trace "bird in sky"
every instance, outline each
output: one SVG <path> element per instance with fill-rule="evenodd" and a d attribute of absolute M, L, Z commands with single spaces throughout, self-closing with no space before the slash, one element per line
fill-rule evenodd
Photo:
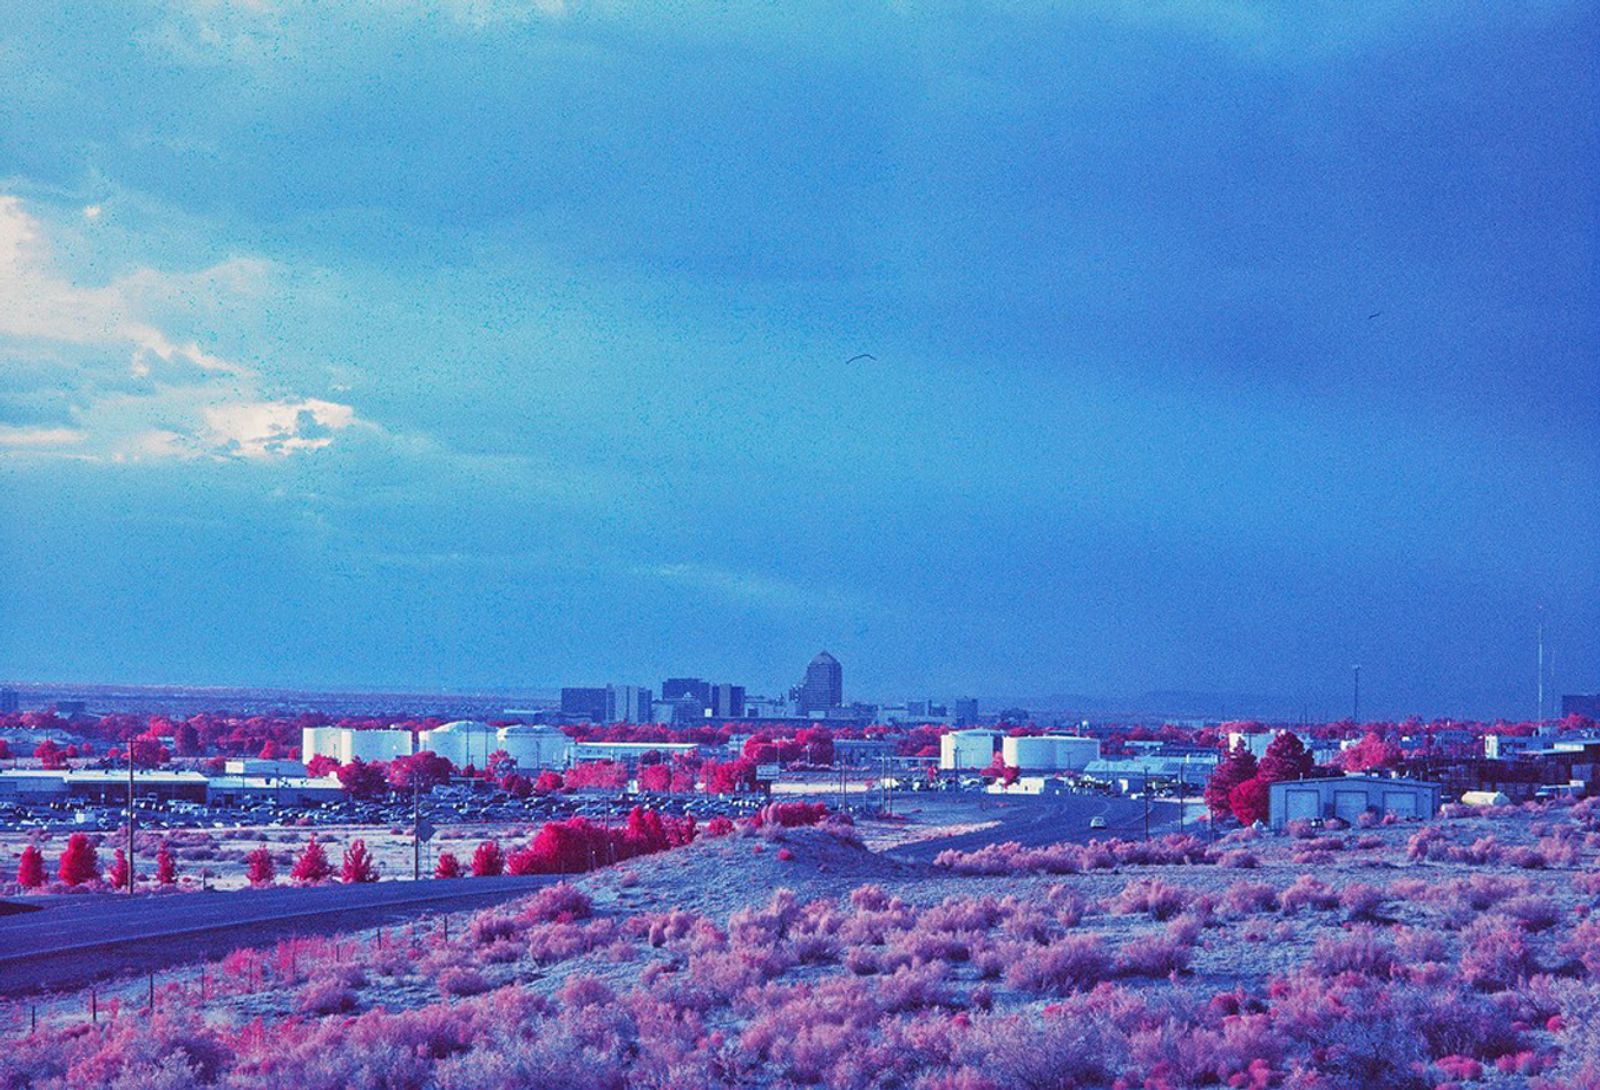
<path fill-rule="evenodd" d="M 869 360 L 876 361 L 876 357 L 868 353 L 860 353 L 845 361 L 847 364 L 856 362 L 862 360 Z"/>
<path fill-rule="evenodd" d="M 1374 312 L 1368 315 L 1368 321 L 1372 320 L 1382 315 L 1383 314 L 1382 310 L 1377 312 Z"/>

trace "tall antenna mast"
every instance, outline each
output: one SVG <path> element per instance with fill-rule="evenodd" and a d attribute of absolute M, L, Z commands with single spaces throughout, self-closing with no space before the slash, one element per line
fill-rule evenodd
<path fill-rule="evenodd" d="M 1537 666 L 1538 670 L 1537 689 L 1537 724 L 1542 724 L 1545 717 L 1545 655 L 1543 629 L 1543 619 L 1544 607 L 1542 603 L 1538 608 L 1537 634 L 1538 654 Z"/>

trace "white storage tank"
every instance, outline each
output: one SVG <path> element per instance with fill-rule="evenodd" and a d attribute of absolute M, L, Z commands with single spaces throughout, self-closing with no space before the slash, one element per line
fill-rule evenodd
<path fill-rule="evenodd" d="M 430 751 L 448 760 L 459 770 L 469 765 L 479 769 L 485 767 L 489 755 L 499 748 L 499 739 L 495 728 L 481 721 L 458 720 L 447 723 L 428 731 L 421 732 L 418 738 L 418 751 Z"/>
<path fill-rule="evenodd" d="M 356 730 L 346 729 L 341 749 L 346 751 L 341 764 L 358 758 L 365 762 L 388 761 L 401 756 L 409 756 L 413 751 L 413 735 L 409 730 L 386 729 Z"/>
<path fill-rule="evenodd" d="M 516 763 L 519 770 L 524 771 L 536 769 L 563 769 L 569 764 L 572 751 L 572 740 L 557 728 L 545 725 L 512 725 L 498 731 L 498 748 L 505 751 Z"/>
<path fill-rule="evenodd" d="M 1005 737 L 1002 741 L 1002 758 L 1005 765 L 1027 771 L 1053 771 L 1059 767 L 1055 739 L 1044 736 L 1026 736 L 1022 737 Z"/>
<path fill-rule="evenodd" d="M 949 732 L 941 736 L 941 750 L 940 767 L 945 770 L 978 769 L 989 767 L 993 762 L 996 739 L 1000 737 L 999 732 L 989 730 L 974 729 Z"/>

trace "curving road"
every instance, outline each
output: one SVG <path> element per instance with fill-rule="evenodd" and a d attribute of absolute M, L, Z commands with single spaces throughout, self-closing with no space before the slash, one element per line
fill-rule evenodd
<path fill-rule="evenodd" d="M 220 956 L 240 946 L 269 944 L 292 935 L 338 932 L 410 921 L 424 915 L 471 911 L 520 896 L 560 880 L 552 876 L 503 877 L 492 879 L 393 881 L 368 884 L 155 895 L 96 894 L 32 898 L 16 903 L 36 910 L 0 915 L 0 995 L 80 985 L 108 977 L 149 972 L 206 957 Z"/>
<path fill-rule="evenodd" d="M 1145 834 L 1145 808 L 1144 800 L 1093 794 L 1055 796 L 1021 796 L 984 800 L 982 808 L 967 799 L 949 805 L 941 800 L 903 806 L 900 811 L 930 822 L 948 820 L 953 822 L 998 821 L 995 826 L 981 830 L 908 844 L 890 850 L 887 855 L 909 862 L 930 862 L 937 854 L 948 849 L 971 851 L 989 844 L 1016 841 L 1027 847 L 1064 842 L 1086 842 L 1091 839 L 1141 839 Z M 1174 802 L 1153 801 L 1149 813 L 1149 832 L 1153 836 L 1179 831 L 1178 808 Z M 1186 830 L 1204 836 L 1205 826 L 1189 823 Z M 1105 819 L 1106 828 L 1090 828 L 1090 821 L 1097 817 Z"/>

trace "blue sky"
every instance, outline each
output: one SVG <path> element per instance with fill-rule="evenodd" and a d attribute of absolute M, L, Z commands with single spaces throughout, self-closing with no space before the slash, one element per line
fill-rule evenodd
<path fill-rule="evenodd" d="M 348 687 L 533 686 L 699 673 L 775 690 L 824 645 L 844 661 L 850 695 L 1120 693 L 1177 688 L 1265 693 L 1339 714 L 1358 660 L 1372 712 L 1495 715 L 1533 711 L 1535 609 L 1544 603 L 1558 689 L 1600 689 L 1600 365 L 1593 9 L 1575 4 L 1218 3 L 720 4 L 127 2 L 84 15 L 0 0 L 0 594 L 0 677 Z"/>

